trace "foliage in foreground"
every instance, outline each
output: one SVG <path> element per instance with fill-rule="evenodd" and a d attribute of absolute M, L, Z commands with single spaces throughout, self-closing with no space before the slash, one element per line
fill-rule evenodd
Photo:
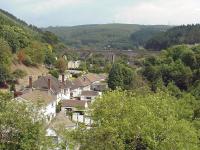
<path fill-rule="evenodd" d="M 195 150 L 200 146 L 198 137 L 197 130 L 193 125 L 191 118 L 193 114 L 193 109 L 196 104 L 196 101 L 189 94 L 178 100 L 175 97 L 171 96 L 166 92 L 151 93 L 147 91 L 143 95 L 144 91 L 140 92 L 130 92 L 115 90 L 117 91 L 109 92 L 100 99 L 96 100 L 92 108 L 92 114 L 94 122 L 94 128 L 88 129 L 81 127 L 71 133 L 71 139 L 70 143 L 81 145 L 81 149 L 93 150 L 94 149 L 98 150 L 107 149 L 112 150 L 116 149 L 123 150 L 128 150 L 132 149 L 141 150 L 149 149 L 154 150 L 165 150 L 174 149 L 178 150 L 189 149 Z M 68 143 L 70 139 L 68 132 L 67 137 Z"/>
<path fill-rule="evenodd" d="M 13 100 L 11 100 L 11 96 L 7 94 L 0 93 L 0 149 L 5 150 L 37 150 L 42 149 L 47 150 L 50 146 L 50 141 L 46 138 L 44 125 L 43 123 L 39 118 L 38 110 L 34 107 L 30 107 L 26 104 L 21 102 L 17 102 Z"/>

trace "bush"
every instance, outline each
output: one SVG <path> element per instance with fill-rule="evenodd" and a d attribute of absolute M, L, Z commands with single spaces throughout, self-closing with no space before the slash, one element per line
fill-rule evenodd
<path fill-rule="evenodd" d="M 24 65 L 28 66 L 32 66 L 33 64 L 33 63 L 30 57 L 28 56 L 26 56 L 23 62 Z"/>
<path fill-rule="evenodd" d="M 17 79 L 19 79 L 20 77 L 20 79 L 26 76 L 28 74 L 26 72 L 20 69 L 17 69 L 12 73 L 14 78 Z"/>
<path fill-rule="evenodd" d="M 59 78 L 59 73 L 55 68 L 54 70 L 50 70 L 49 73 L 56 78 Z"/>

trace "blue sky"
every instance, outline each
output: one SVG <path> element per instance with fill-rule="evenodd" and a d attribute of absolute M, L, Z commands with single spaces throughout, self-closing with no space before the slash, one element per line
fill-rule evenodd
<path fill-rule="evenodd" d="M 117 23 L 145 24 L 167 24 L 174 25 L 185 24 L 200 23 L 200 0 L 0 0 L 0 8 L 8 11 L 16 16 L 21 19 L 26 21 L 27 23 L 36 25 L 40 27 L 53 26 L 69 26 L 87 24 Z"/>

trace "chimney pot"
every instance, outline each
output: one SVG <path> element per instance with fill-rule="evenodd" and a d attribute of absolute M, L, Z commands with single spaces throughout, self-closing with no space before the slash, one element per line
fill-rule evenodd
<path fill-rule="evenodd" d="M 65 75 L 63 73 L 62 75 L 62 83 L 64 83 L 65 79 Z"/>
<path fill-rule="evenodd" d="M 51 80 L 52 79 L 48 78 L 48 90 L 52 89 L 51 88 Z"/>
<path fill-rule="evenodd" d="M 30 88 L 34 87 L 32 85 L 32 76 L 29 76 L 29 88 Z"/>

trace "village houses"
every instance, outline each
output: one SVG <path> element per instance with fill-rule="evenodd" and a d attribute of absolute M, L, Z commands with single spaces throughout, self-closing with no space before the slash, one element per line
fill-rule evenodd
<path fill-rule="evenodd" d="M 73 108 L 70 110 L 73 110 L 80 105 L 84 105 L 84 108 L 87 108 L 89 104 L 95 100 L 98 96 L 101 96 L 101 91 L 95 91 L 92 89 L 92 85 L 95 84 L 100 83 L 106 79 L 106 76 L 94 74 L 89 73 L 71 81 L 67 79 L 66 79 L 64 75 L 61 76 L 61 81 L 60 81 L 56 78 L 50 75 L 43 76 L 38 76 L 38 78 L 36 81 L 32 81 L 32 77 L 29 77 L 29 84 L 26 89 L 24 89 L 21 96 L 17 97 L 17 100 L 22 100 L 30 102 L 35 103 L 43 102 L 44 106 L 41 111 L 45 117 L 47 121 L 48 122 L 52 120 L 56 115 L 56 107 L 59 103 L 64 104 L 65 110 L 65 111 L 70 109 L 67 108 Z M 64 103 L 63 102 L 63 101 L 68 101 Z M 69 107 L 66 105 L 69 104 Z M 81 111 L 78 113 L 81 114 Z"/>

